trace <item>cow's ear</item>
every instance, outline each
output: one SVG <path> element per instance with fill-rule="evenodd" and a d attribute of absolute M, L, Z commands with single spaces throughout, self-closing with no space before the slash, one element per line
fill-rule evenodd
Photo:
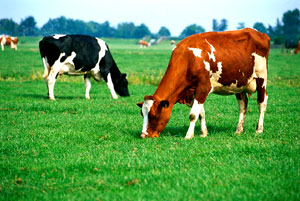
<path fill-rule="evenodd" d="M 123 73 L 125 74 L 121 74 L 121 78 L 123 79 L 126 79 L 127 75 L 128 74 Z"/>
<path fill-rule="evenodd" d="M 144 101 L 141 102 L 136 104 L 138 107 L 142 108 Z"/>
<path fill-rule="evenodd" d="M 168 108 L 169 106 L 169 101 L 165 100 L 164 100 L 160 102 L 159 106 L 162 108 Z"/>
<path fill-rule="evenodd" d="M 154 100 L 154 97 L 153 96 L 145 95 L 144 98 L 144 100 Z"/>

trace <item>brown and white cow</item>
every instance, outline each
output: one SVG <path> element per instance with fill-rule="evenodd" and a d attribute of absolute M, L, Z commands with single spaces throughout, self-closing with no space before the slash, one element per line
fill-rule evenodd
<path fill-rule="evenodd" d="M 2 51 L 4 51 L 4 47 L 5 45 L 9 46 L 13 49 L 17 50 L 18 37 L 17 39 L 17 37 L 13 37 L 5 35 L 1 35 L 0 38 L 0 42 Z"/>
<path fill-rule="evenodd" d="M 139 42 L 140 48 L 146 47 L 150 46 L 148 42 L 143 40 L 140 40 Z"/>
<path fill-rule="evenodd" d="M 208 95 L 212 93 L 223 95 L 228 95 L 235 94 L 239 105 L 239 120 L 236 133 L 241 133 L 244 129 L 244 120 L 246 113 L 248 100 L 246 94 L 250 94 L 257 91 L 258 96 L 257 100 L 259 105 L 259 119 L 256 131 L 258 133 L 263 132 L 263 122 L 268 98 L 266 88 L 267 84 L 268 56 L 270 45 L 270 40 L 268 36 L 253 29 L 246 28 L 241 30 L 221 32 L 209 32 L 190 36 L 181 41 L 174 49 L 167 69 L 158 87 L 152 96 L 145 96 L 143 102 L 137 104 L 142 110 L 143 121 L 142 138 L 149 137 L 158 137 L 166 126 L 170 118 L 173 106 L 178 102 L 192 106 L 189 116 L 190 124 L 187 132 L 185 138 L 190 139 L 194 137 L 194 130 L 196 122 L 200 115 L 201 131 L 201 136 L 206 137 L 208 133 L 205 118 L 204 103 Z"/>

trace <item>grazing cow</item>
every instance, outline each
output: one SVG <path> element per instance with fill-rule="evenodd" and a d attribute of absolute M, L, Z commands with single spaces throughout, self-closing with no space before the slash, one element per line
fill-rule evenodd
<path fill-rule="evenodd" d="M 194 130 L 196 121 L 200 115 L 201 130 L 202 138 L 208 135 L 205 119 L 204 103 L 208 95 L 211 93 L 222 95 L 228 95 L 235 94 L 239 107 L 239 120 L 236 133 L 243 133 L 244 120 L 246 113 L 248 100 L 246 94 L 250 94 L 257 91 L 258 96 L 257 100 L 259 105 L 259 119 L 256 131 L 258 133 L 263 132 L 263 121 L 268 99 L 266 90 L 267 82 L 268 56 L 270 45 L 270 40 L 268 36 L 253 29 L 246 28 L 241 30 L 222 32 L 210 32 L 193 35 L 184 39 L 174 48 L 167 70 L 158 87 L 152 96 L 145 96 L 143 102 L 137 104 L 142 110 L 143 121 L 142 138 L 149 137 L 158 137 L 166 126 L 169 120 L 173 106 L 178 102 L 192 106 L 189 117 L 190 123 L 185 139 L 190 139 L 194 137 Z"/>
<path fill-rule="evenodd" d="M 140 40 L 139 42 L 140 48 L 146 47 L 150 46 L 148 42 L 143 40 Z"/>
<path fill-rule="evenodd" d="M 1 35 L 0 38 L 1 47 L 2 51 L 4 51 L 4 47 L 5 45 L 9 46 L 13 49 L 17 50 L 18 37 L 17 39 L 17 37 L 13 37 L 4 35 Z"/>
<path fill-rule="evenodd" d="M 128 86 L 128 82 L 126 78 L 126 74 L 121 74 L 106 44 L 103 40 L 89 36 L 83 35 L 55 35 L 53 36 L 47 36 L 42 39 L 39 44 L 40 52 L 44 66 L 44 71 L 43 78 L 45 79 L 48 90 L 48 96 L 51 100 L 55 100 L 54 95 L 54 86 L 56 78 L 59 74 L 78 75 L 84 75 L 85 88 L 86 88 L 85 98 L 90 99 L 89 93 L 91 86 L 90 78 L 92 77 L 97 81 L 104 79 L 114 99 L 118 98 L 117 93 L 121 96 L 129 96 Z"/>
<path fill-rule="evenodd" d="M 288 38 L 285 42 L 285 47 L 288 52 L 289 49 L 292 54 L 293 48 L 294 50 L 295 48 L 294 53 L 297 54 L 300 48 L 300 41 L 293 39 L 295 40 L 289 39 Z"/>

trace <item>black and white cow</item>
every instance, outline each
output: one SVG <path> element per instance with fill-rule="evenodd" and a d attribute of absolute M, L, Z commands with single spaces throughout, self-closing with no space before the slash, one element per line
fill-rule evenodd
<path fill-rule="evenodd" d="M 44 79 L 48 88 L 48 96 L 51 100 L 55 100 L 54 93 L 54 86 L 56 78 L 59 74 L 78 75 L 84 75 L 85 89 L 86 87 L 85 98 L 90 99 L 89 93 L 91 86 L 90 78 L 92 77 L 97 81 L 104 79 L 114 99 L 118 99 L 117 93 L 121 96 L 129 96 L 128 86 L 128 82 L 126 78 L 126 74 L 121 74 L 110 52 L 108 47 L 104 41 L 98 38 L 85 35 L 55 35 L 53 36 L 47 36 L 42 39 L 39 44 L 40 52 L 43 62 L 45 70 L 43 76 Z"/>

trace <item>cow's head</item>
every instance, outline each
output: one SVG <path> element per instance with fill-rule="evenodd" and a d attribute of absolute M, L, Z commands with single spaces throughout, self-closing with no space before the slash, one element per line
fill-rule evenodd
<path fill-rule="evenodd" d="M 155 137 L 159 137 L 160 133 L 163 131 L 167 124 L 170 118 L 172 107 L 167 100 L 159 100 L 155 98 L 152 96 L 145 96 L 143 102 L 136 104 L 142 109 L 141 113 L 143 117 L 143 127 L 141 137 L 145 139 L 146 136 L 151 138 Z"/>
<path fill-rule="evenodd" d="M 117 93 L 121 96 L 130 96 L 128 88 L 128 82 L 126 78 L 126 74 L 121 74 L 119 79 L 117 79 L 114 85 L 114 88 Z"/>

